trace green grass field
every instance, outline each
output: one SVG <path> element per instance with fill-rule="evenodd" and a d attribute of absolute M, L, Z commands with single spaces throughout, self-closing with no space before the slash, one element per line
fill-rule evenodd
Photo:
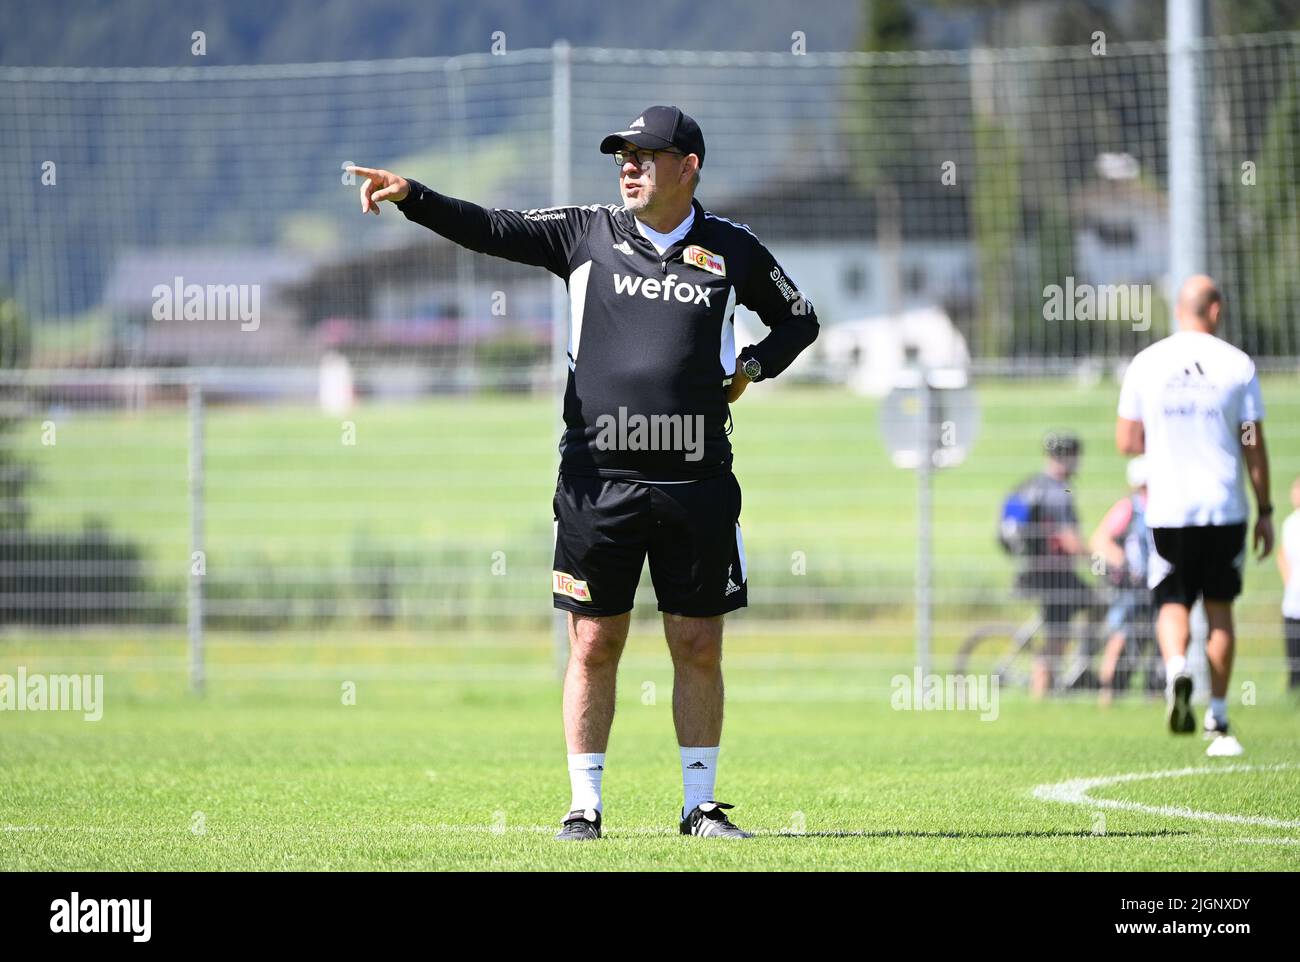
<path fill-rule="evenodd" d="M 0 636 L 0 671 L 104 673 L 104 718 L 53 712 L 0 713 L 0 869 L 1300 869 L 1300 734 L 1296 703 L 1282 693 L 1276 574 L 1269 561 L 1248 572 L 1238 679 L 1252 683 L 1247 705 L 1235 689 L 1231 715 L 1248 753 L 1238 760 L 1205 759 L 1203 742 L 1164 733 L 1162 706 L 1132 696 L 1103 711 L 1086 698 L 1033 703 L 1018 691 L 1001 690 L 996 720 L 972 711 L 898 711 L 891 706 L 893 676 L 912 672 L 912 616 L 906 604 L 885 605 L 869 619 L 781 621 L 771 598 L 729 621 L 725 661 L 728 698 L 718 796 L 737 805 L 733 819 L 761 836 L 738 844 L 677 836 L 680 775 L 671 715 L 671 667 L 653 611 L 640 609 L 624 661 L 605 786 L 607 839 L 593 846 L 563 846 L 550 840 L 569 801 L 554 654 L 547 628 L 414 629 L 335 626 L 271 633 L 211 632 L 206 696 L 188 694 L 183 629 L 72 634 L 13 629 Z M 488 554 L 495 546 L 541 556 L 549 548 L 554 408 L 543 398 L 363 405 L 356 414 L 357 446 L 341 447 L 338 422 L 305 408 L 214 408 L 208 427 L 210 563 L 249 557 L 334 559 L 357 535 Z M 912 476 L 889 466 L 878 439 L 875 404 L 829 389 L 750 392 L 737 408 L 736 446 L 752 578 L 775 582 L 793 550 L 807 551 L 809 571 L 840 565 L 862 589 L 910 584 L 915 522 Z M 994 384 L 982 389 L 983 425 L 973 458 L 936 481 L 937 585 L 999 593 L 1011 570 L 991 542 L 997 502 L 1009 485 L 1037 467 L 1041 433 L 1072 426 L 1086 439 L 1079 508 L 1089 527 L 1122 491 L 1122 461 L 1110 444 L 1115 388 L 1110 384 Z M 32 448 L 41 481 L 33 493 L 33 523 L 47 529 L 74 526 L 91 513 L 140 541 L 155 566 L 187 563 L 184 415 L 161 409 L 140 414 L 61 416 L 57 446 Z M 1265 380 L 1277 502 L 1300 466 L 1300 383 L 1276 377 Z M 943 671 L 972 618 L 1020 612 L 995 601 L 988 610 L 944 602 L 938 612 L 935 670 Z M 1071 780 L 1170 773 L 1079 788 L 1039 789 Z M 534 564 L 511 568 L 526 600 Z"/>
<path fill-rule="evenodd" d="M 8 869 L 1018 869 L 1300 869 L 1300 767 L 1300 745 L 1295 705 L 1274 695 L 1233 713 L 1249 754 L 1238 760 L 1206 759 L 1199 736 L 1177 739 L 1162 731 L 1162 706 L 1134 698 L 1102 711 L 1089 701 L 1029 702 L 1020 692 L 1001 692 L 995 721 L 967 711 L 910 712 L 891 709 L 891 673 L 908 667 L 861 654 L 864 639 L 851 633 L 737 632 L 729 643 L 727 716 L 718 795 L 738 805 L 732 817 L 760 837 L 735 843 L 676 835 L 680 774 L 671 717 L 671 666 L 651 623 L 635 628 L 620 675 L 620 698 L 604 781 L 607 836 L 597 845 L 567 846 L 550 840 L 569 801 L 557 692 L 546 638 L 465 637 L 451 650 L 413 639 L 359 645 L 337 637 L 288 651 L 240 638 L 215 639 L 209 695 L 196 700 L 158 659 L 183 657 L 180 641 L 122 644 L 94 670 L 106 672 L 105 714 L 97 723 L 63 713 L 15 714 L 3 719 L 4 804 L 0 805 L 0 865 Z M 1190 769 L 1194 774 L 1098 787 L 1091 797 L 1192 811 L 1183 816 L 1040 800 L 1034 787 L 1073 779 Z M 52 671 L 83 663 L 66 644 L 43 644 L 39 653 L 9 642 L 3 662 Z M 355 683 L 355 705 L 343 704 L 344 683 Z M 1245 816 L 1268 824 L 1221 820 Z"/>

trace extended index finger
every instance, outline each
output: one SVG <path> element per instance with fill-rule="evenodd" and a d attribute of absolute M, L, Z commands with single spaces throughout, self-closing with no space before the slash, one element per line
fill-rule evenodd
<path fill-rule="evenodd" d="M 376 179 L 378 175 L 378 170 L 354 165 L 350 165 L 345 169 L 350 173 L 358 174 L 368 179 Z"/>

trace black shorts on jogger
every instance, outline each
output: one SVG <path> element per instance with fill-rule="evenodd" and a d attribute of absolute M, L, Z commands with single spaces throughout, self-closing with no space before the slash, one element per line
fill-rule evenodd
<path fill-rule="evenodd" d="M 746 564 L 739 522 L 741 490 L 732 472 L 717 477 L 681 483 L 634 481 L 560 474 L 554 498 L 555 544 L 553 571 L 553 603 L 559 609 L 604 616 L 630 612 L 647 554 L 660 612 L 707 618 L 733 611 L 747 604 Z"/>
<path fill-rule="evenodd" d="M 1190 608 L 1200 596 L 1211 601 L 1233 601 L 1242 591 L 1242 569 L 1246 553 L 1246 522 L 1236 524 L 1174 528 L 1151 527 L 1155 551 L 1150 559 L 1150 583 L 1156 608 L 1165 603 L 1176 603 Z"/>

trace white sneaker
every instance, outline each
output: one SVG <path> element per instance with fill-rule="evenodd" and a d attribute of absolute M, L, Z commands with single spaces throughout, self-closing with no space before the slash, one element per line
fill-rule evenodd
<path fill-rule="evenodd" d="M 1218 735 L 1211 742 L 1206 751 L 1206 755 L 1212 757 L 1230 757 L 1244 755 L 1244 749 L 1234 735 Z"/>

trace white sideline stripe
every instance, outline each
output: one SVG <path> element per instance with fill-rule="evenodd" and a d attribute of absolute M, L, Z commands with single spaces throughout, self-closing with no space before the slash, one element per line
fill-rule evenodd
<path fill-rule="evenodd" d="M 717 220 L 730 225 L 735 228 L 743 230 L 757 240 L 757 236 L 747 225 L 733 221 L 727 218 L 705 211 L 705 215 L 706 219 L 710 219 Z"/>
<path fill-rule="evenodd" d="M 1158 815 L 1236 824 L 1256 825 L 1277 828 L 1300 828 L 1300 820 L 1289 820 L 1260 816 L 1251 816 L 1199 811 L 1178 806 L 1153 806 L 1131 801 L 1108 799 L 1094 799 L 1088 793 L 1096 788 L 1129 782 L 1182 777 L 1260 771 L 1290 770 L 1299 767 L 1296 763 L 1280 763 L 1272 765 L 1237 764 L 1233 765 L 1192 767 L 1182 769 L 1076 779 L 1036 786 L 1032 792 L 1033 797 L 1041 800 L 1100 808 L 1134 811 Z"/>
<path fill-rule="evenodd" d="M 1271 838 L 1263 837 L 1256 838 L 1244 837 L 1234 839 L 1232 840 L 1239 843 L 1248 844 L 1281 845 L 1300 845 L 1300 839 L 1296 838 L 1284 837 Z"/>

